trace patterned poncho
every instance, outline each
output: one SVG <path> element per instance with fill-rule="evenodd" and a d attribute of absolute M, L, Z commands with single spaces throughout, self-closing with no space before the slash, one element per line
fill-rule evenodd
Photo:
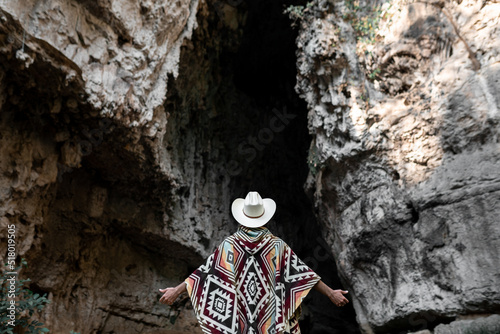
<path fill-rule="evenodd" d="M 212 255 L 195 271 L 186 279 L 187 289 L 199 322 L 204 333 L 215 334 L 279 334 L 283 333 L 300 334 L 298 319 L 301 301 L 321 278 L 301 261 L 284 241 L 270 233 L 266 227 L 248 228 L 240 226 L 237 232 L 224 240 Z"/>

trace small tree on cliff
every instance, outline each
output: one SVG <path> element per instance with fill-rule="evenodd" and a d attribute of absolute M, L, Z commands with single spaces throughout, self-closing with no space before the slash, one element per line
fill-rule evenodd
<path fill-rule="evenodd" d="M 50 331 L 42 325 L 44 324 L 33 318 L 35 314 L 40 312 L 44 308 L 46 304 L 50 302 L 47 298 L 46 294 L 42 295 L 33 292 L 23 285 L 31 279 L 20 279 L 15 275 L 10 274 L 4 270 L 0 277 L 0 282 L 1 286 L 0 293 L 0 334 L 12 334 L 16 333 L 33 334 L 46 333 Z M 19 273 L 22 267 L 27 267 L 27 263 L 25 259 L 21 259 L 22 266 L 17 267 L 15 272 Z M 14 309 L 12 306 L 11 300 L 15 300 Z M 14 316 L 15 320 L 11 321 Z"/>

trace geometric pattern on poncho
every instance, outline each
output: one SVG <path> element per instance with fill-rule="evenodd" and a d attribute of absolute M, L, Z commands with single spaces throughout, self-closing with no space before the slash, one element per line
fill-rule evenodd
<path fill-rule="evenodd" d="M 225 239 L 200 267 L 191 274 L 185 281 L 197 318 L 204 333 L 211 334 L 280 334 L 284 333 L 301 334 L 298 322 L 301 302 L 315 284 L 319 281 L 320 277 L 301 261 L 284 241 L 273 235 L 266 227 L 250 228 L 240 226 L 237 232 Z"/>

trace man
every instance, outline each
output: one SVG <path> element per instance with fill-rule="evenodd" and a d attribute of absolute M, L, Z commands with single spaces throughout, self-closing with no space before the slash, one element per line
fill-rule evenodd
<path fill-rule="evenodd" d="M 275 236 L 264 226 L 272 217 L 276 210 L 276 203 L 270 198 L 263 199 L 257 192 L 249 192 L 245 199 L 239 198 L 232 203 L 232 214 L 240 225 L 237 232 L 225 239 L 207 260 L 181 284 L 173 288 L 160 289 L 163 295 L 160 299 L 161 303 L 171 305 L 181 293 L 187 291 L 191 299 L 197 318 L 204 333 L 211 334 L 258 334 L 300 334 L 298 319 L 300 315 L 300 305 L 303 299 L 313 287 L 326 296 L 337 306 L 344 306 L 348 301 L 344 296 L 348 291 L 333 290 L 321 281 L 319 276 L 300 260 L 283 240 Z"/>

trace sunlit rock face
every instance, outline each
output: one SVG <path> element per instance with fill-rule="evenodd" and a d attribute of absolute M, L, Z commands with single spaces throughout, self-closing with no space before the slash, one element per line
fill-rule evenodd
<path fill-rule="evenodd" d="M 186 298 L 171 307 L 158 303 L 158 289 L 180 283 L 234 226 L 229 223 L 229 191 L 226 183 L 212 181 L 219 176 L 198 159 L 202 155 L 218 162 L 217 157 L 206 153 L 211 144 L 201 137 L 187 140 L 174 131 L 190 124 L 175 114 L 177 107 L 167 103 L 167 83 L 179 77 L 181 46 L 212 31 L 199 27 L 197 37 L 192 35 L 196 26 L 218 18 L 216 12 L 197 2 L 131 1 L 5 1 L 0 4 L 0 235 L 2 239 L 2 264 L 5 258 L 4 248 L 8 225 L 16 225 L 17 259 L 26 258 L 29 266 L 21 274 L 31 279 L 30 288 L 37 293 L 47 293 L 50 301 L 39 318 L 52 332 L 109 333 L 155 332 L 192 333 L 198 329 L 195 316 Z M 221 25 L 218 31 L 227 31 L 228 43 L 236 43 L 238 16 L 234 16 L 233 28 Z M 198 70 L 209 63 L 199 62 Z"/>
<path fill-rule="evenodd" d="M 112 113 L 114 118 L 121 119 L 130 126 L 144 125 L 154 118 L 154 111 L 164 103 L 168 74 L 177 76 L 180 49 L 184 39 L 189 38 L 196 24 L 196 12 L 198 1 L 175 1 L 177 2 L 120 0 L 114 1 L 57 1 L 41 2 L 33 0 L 25 1 L 8 1 L 3 3 L 4 15 L 24 29 L 16 38 L 23 38 L 27 45 L 25 56 L 30 59 L 36 55 L 36 44 L 43 43 L 38 47 L 43 48 L 46 43 L 77 68 L 76 73 L 68 73 L 69 76 L 77 76 L 85 80 L 85 91 L 88 103 L 103 114 Z M 116 106 L 123 106 L 117 111 Z"/>
<path fill-rule="evenodd" d="M 311 171 L 307 185 L 326 239 L 336 257 L 340 275 L 354 299 L 358 321 L 365 333 L 395 332 L 428 328 L 462 314 L 496 313 L 500 308 L 500 278 L 498 274 L 500 241 L 500 154 L 499 135 L 500 81 L 499 4 L 495 1 L 432 1 L 428 3 L 395 1 L 340 1 L 332 3 L 320 1 L 304 12 L 298 40 L 298 82 L 296 88 L 309 106 L 309 132 L 314 136 L 309 159 Z"/>

